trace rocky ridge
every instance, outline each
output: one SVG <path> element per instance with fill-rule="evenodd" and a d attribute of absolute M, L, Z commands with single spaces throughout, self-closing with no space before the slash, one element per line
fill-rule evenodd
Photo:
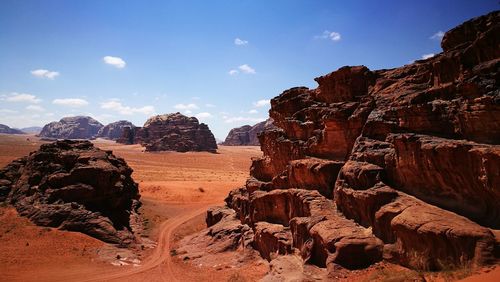
<path fill-rule="evenodd" d="M 22 131 L 17 129 L 11 128 L 9 126 L 2 124 L 0 124 L 0 133 L 5 134 L 24 134 L 26 133 Z"/>
<path fill-rule="evenodd" d="M 103 126 L 100 122 L 88 116 L 76 116 L 74 117 L 66 117 L 57 122 L 52 122 L 44 126 L 42 130 L 39 134 L 40 137 L 56 139 L 90 139 L 95 138 L 99 131 Z"/>
<path fill-rule="evenodd" d="M 260 144 L 258 138 L 258 134 L 262 133 L 265 130 L 269 129 L 274 128 L 272 119 L 266 119 L 268 120 L 255 124 L 254 126 L 246 125 L 236 128 L 231 129 L 222 145 L 231 146 L 259 146 Z"/>
<path fill-rule="evenodd" d="M 159 115 L 149 118 L 145 123 L 143 127 L 124 127 L 123 136 L 116 141 L 125 144 L 140 144 L 146 147 L 146 151 L 175 151 L 179 152 L 200 151 L 216 152 L 217 146 L 214 136 L 206 124 L 200 122 L 194 117 L 188 117 L 178 113 Z"/>
<path fill-rule="evenodd" d="M 65 140 L 41 145 L 39 150 L 12 162 L 0 171 L 0 201 L 10 203 L 16 208 L 20 215 L 27 217 L 36 224 L 42 226 L 55 227 L 65 230 L 81 232 L 107 242 L 123 245 L 127 245 L 136 241 L 133 230 L 133 226 L 139 226 L 136 212 L 140 205 L 139 199 L 138 186 L 131 177 L 132 170 L 123 159 L 114 156 L 111 151 L 103 151 L 94 147 L 90 141 L 77 141 Z"/>
<path fill-rule="evenodd" d="M 263 157 L 254 159 L 250 171 L 251 176 L 244 187 L 232 191 L 226 199 L 226 206 L 209 210 L 207 214 L 208 230 L 202 234 L 217 243 L 228 239 L 233 250 L 242 245 L 256 249 L 265 259 L 272 260 L 282 255 L 292 254 L 300 257 L 303 262 L 326 268 L 331 274 L 339 267 L 349 269 L 363 268 L 384 259 L 413 269 L 438 270 L 493 263 L 500 257 L 500 197 L 500 36 L 500 12 L 496 11 L 466 22 L 447 32 L 442 41 L 443 52 L 427 60 L 420 60 L 399 68 L 372 71 L 364 66 L 347 66 L 315 79 L 319 86 L 315 89 L 300 87 L 290 89 L 271 100 L 270 115 L 278 129 L 266 130 L 259 136 Z"/>
<path fill-rule="evenodd" d="M 125 120 L 121 120 L 116 122 L 110 123 L 105 126 L 104 126 L 98 131 L 97 136 L 98 137 L 105 138 L 111 140 L 116 140 L 122 137 L 123 136 L 123 132 L 125 127 L 130 128 L 135 128 L 135 126 L 130 122 Z"/>

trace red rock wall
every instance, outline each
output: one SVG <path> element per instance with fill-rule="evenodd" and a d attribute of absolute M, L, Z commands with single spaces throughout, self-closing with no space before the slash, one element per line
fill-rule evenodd
<path fill-rule="evenodd" d="M 491 229 L 500 228 L 500 36 L 500 12 L 493 12 L 460 25 L 445 34 L 442 44 L 444 52 L 431 58 L 393 69 L 372 71 L 363 66 L 343 67 L 332 73 L 315 79 L 319 85 L 317 89 L 293 88 L 271 100 L 270 115 L 278 129 L 265 131 L 259 137 L 264 157 L 254 159 L 246 186 L 232 192 L 226 200 L 228 207 L 233 208 L 241 222 L 250 226 L 255 233 L 254 246 L 266 259 L 272 259 L 271 253 L 300 253 L 305 260 L 320 266 L 332 267 L 335 263 L 350 269 L 364 267 L 384 258 L 413 268 L 437 270 L 472 263 L 489 263 L 497 259 L 499 245 Z"/>

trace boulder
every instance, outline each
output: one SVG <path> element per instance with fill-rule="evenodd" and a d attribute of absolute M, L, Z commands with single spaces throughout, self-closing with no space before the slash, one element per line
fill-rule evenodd
<path fill-rule="evenodd" d="M 66 117 L 57 122 L 52 122 L 44 126 L 40 133 L 39 132 L 39 136 L 44 138 L 61 139 L 92 139 L 96 137 L 99 131 L 103 126 L 100 122 L 88 116 L 76 116 L 74 117 Z"/>
<path fill-rule="evenodd" d="M 81 232 L 107 242 L 125 245 L 132 243 L 135 239 L 131 223 L 137 218 L 136 212 L 140 205 L 139 199 L 138 186 L 131 177 L 132 170 L 124 160 L 113 155 L 111 151 L 103 151 L 94 147 L 90 141 L 77 141 L 65 140 L 41 145 L 40 149 L 23 158 L 14 161 L 0 171 L 0 201 L 5 201 L 15 207 L 20 215 L 27 217 L 36 224 L 42 226 L 56 227 L 65 230 Z"/>

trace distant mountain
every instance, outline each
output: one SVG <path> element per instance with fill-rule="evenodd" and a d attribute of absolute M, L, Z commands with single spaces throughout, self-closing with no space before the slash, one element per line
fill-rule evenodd
<path fill-rule="evenodd" d="M 88 116 L 77 116 L 73 117 L 66 117 L 57 122 L 52 122 L 44 126 L 42 130 L 38 136 L 46 138 L 67 139 L 90 139 L 95 138 L 99 131 L 103 126 L 100 122 Z"/>
<path fill-rule="evenodd" d="M 247 125 L 241 126 L 243 127 L 233 128 L 229 133 L 222 145 L 233 146 L 259 146 L 260 144 L 258 138 L 258 134 L 262 132 L 267 129 L 274 128 L 273 120 L 270 118 L 265 121 L 259 123 L 253 126 Z"/>
<path fill-rule="evenodd" d="M 123 127 L 123 136 L 117 140 L 118 143 L 129 144 L 142 144 L 146 149 L 146 151 L 175 151 L 179 152 L 198 151 L 206 151 L 215 153 L 217 149 L 217 145 L 214 137 L 208 126 L 204 123 L 200 123 L 196 117 L 187 117 L 178 112 L 176 113 L 166 114 L 153 116 L 146 121 L 143 127 Z"/>
<path fill-rule="evenodd" d="M 17 129 L 11 128 L 10 127 L 6 125 L 0 124 L 0 133 L 7 134 L 26 134 L 22 131 Z"/>
<path fill-rule="evenodd" d="M 130 128 L 134 128 L 137 127 L 130 122 L 125 120 L 121 120 L 121 121 L 114 122 L 107 125 L 101 128 L 98 133 L 97 136 L 98 137 L 104 138 L 112 140 L 116 140 L 122 137 L 123 133 L 123 128 L 126 127 Z"/>
<path fill-rule="evenodd" d="M 37 126 L 33 126 L 31 127 L 21 128 L 21 132 L 22 131 L 29 134 L 39 134 L 41 132 L 42 128 L 42 127 Z"/>

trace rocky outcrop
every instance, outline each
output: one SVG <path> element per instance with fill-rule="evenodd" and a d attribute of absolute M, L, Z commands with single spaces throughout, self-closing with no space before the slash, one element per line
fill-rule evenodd
<path fill-rule="evenodd" d="M 175 151 L 179 152 L 200 151 L 216 152 L 217 146 L 214 136 L 206 124 L 200 122 L 194 117 L 187 117 L 179 113 L 158 115 L 148 119 L 143 127 L 124 127 L 123 135 L 116 142 L 127 144 L 140 144 L 146 147 L 146 151 Z"/>
<path fill-rule="evenodd" d="M 122 137 L 123 136 L 123 132 L 125 127 L 130 128 L 135 128 L 135 126 L 130 122 L 125 120 L 121 120 L 121 121 L 114 122 L 107 125 L 103 127 L 98 131 L 97 136 L 103 138 L 112 140 L 116 140 Z"/>
<path fill-rule="evenodd" d="M 88 116 L 76 116 L 74 117 L 66 117 L 57 122 L 52 122 L 44 126 L 42 130 L 39 134 L 40 137 L 58 139 L 90 139 L 95 138 L 99 131 L 103 126 L 100 122 Z"/>
<path fill-rule="evenodd" d="M 436 270 L 491 263 L 498 259 L 500 245 L 494 235 L 500 227 L 500 60 L 500 12 L 494 12 L 465 23 L 446 33 L 442 41 L 443 53 L 399 68 L 373 71 L 364 66 L 345 67 L 316 79 L 319 85 L 315 90 L 297 86 L 271 100 L 270 115 L 277 129 L 264 131 L 259 137 L 264 157 L 253 159 L 251 175 L 244 187 L 232 191 L 226 199 L 227 207 L 235 211 L 235 217 L 254 232 L 252 244 L 265 259 L 272 260 L 278 255 L 299 255 L 305 261 L 332 271 L 340 266 L 349 269 L 363 268 L 384 259 L 415 269 Z M 209 215 L 211 225 L 224 224 L 228 217 Z"/>
<path fill-rule="evenodd" d="M 265 121 L 259 123 L 253 126 L 247 125 L 240 127 L 231 129 L 228 135 L 222 145 L 231 146 L 257 146 L 261 144 L 259 144 L 258 135 L 264 131 L 275 128 L 273 125 L 273 120 L 269 118 Z"/>
<path fill-rule="evenodd" d="M 3 134 L 24 134 L 26 133 L 22 131 L 17 129 L 11 128 L 10 127 L 6 125 L 0 124 L 0 133 Z"/>
<path fill-rule="evenodd" d="M 0 171 L 0 200 L 13 205 L 22 216 L 26 216 L 37 225 L 55 227 L 65 230 L 81 232 L 105 241 L 122 245 L 126 245 L 135 241 L 131 223 L 136 222 L 137 218 L 136 210 L 140 205 L 139 199 L 138 186 L 131 177 L 132 170 L 123 159 L 115 157 L 111 151 L 103 151 L 94 147 L 90 141 L 75 141 L 65 140 L 42 145 L 38 151 L 33 152 L 28 156 L 14 161 Z"/>

